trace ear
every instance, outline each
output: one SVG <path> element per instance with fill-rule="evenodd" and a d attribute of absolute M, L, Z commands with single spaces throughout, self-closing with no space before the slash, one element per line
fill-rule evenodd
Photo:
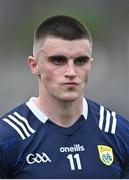
<path fill-rule="evenodd" d="M 27 61 L 32 73 L 36 75 L 39 75 L 38 62 L 33 56 L 29 56 Z"/>
<path fill-rule="evenodd" d="M 93 60 L 95 59 L 91 58 L 91 64 L 95 61 Z"/>

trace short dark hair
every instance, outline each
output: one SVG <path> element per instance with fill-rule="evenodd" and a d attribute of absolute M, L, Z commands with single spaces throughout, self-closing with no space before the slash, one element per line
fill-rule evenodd
<path fill-rule="evenodd" d="M 91 35 L 87 27 L 74 18 L 69 16 L 61 15 L 56 15 L 58 16 L 53 16 L 48 18 L 39 24 L 35 32 L 34 37 L 34 44 L 36 44 L 40 39 L 44 39 L 48 37 L 55 37 L 60 38 L 66 40 L 70 40 L 85 39 L 89 40 L 92 45 L 92 40 Z"/>

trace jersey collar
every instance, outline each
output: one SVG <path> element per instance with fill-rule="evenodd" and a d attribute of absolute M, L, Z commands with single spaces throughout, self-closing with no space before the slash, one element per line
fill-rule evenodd
<path fill-rule="evenodd" d="M 41 112 L 34 102 L 35 97 L 31 97 L 30 99 L 26 104 L 28 107 L 32 112 L 40 121 L 44 123 L 49 119 L 46 115 Z M 88 104 L 86 99 L 84 97 L 83 99 L 83 110 L 82 115 L 84 116 L 85 120 L 87 120 L 88 112 Z"/>
<path fill-rule="evenodd" d="M 85 120 L 87 120 L 88 114 L 88 104 L 86 99 L 84 97 L 83 99 L 83 110 L 82 115 L 84 116 Z"/>
<path fill-rule="evenodd" d="M 32 112 L 41 122 L 45 123 L 48 119 L 48 117 L 39 110 L 39 109 L 34 102 L 35 97 L 31 97 L 30 99 L 26 104 Z"/>

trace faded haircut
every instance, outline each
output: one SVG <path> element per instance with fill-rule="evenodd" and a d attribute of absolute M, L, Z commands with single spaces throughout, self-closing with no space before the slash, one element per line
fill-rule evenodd
<path fill-rule="evenodd" d="M 43 45 L 43 41 L 48 37 L 55 37 L 60 38 L 64 40 L 73 40 L 88 39 L 91 44 L 92 47 L 92 40 L 91 35 L 87 27 L 80 22 L 74 18 L 69 16 L 59 15 L 57 16 L 53 16 L 49 18 L 48 18 L 40 23 L 35 31 L 34 36 L 33 51 L 33 55 L 35 56 L 41 48 L 41 45 Z"/>

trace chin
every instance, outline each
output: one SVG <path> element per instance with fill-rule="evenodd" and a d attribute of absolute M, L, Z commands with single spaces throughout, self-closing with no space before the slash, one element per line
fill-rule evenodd
<path fill-rule="evenodd" d="M 81 97 L 78 95 L 67 95 L 69 96 L 65 96 L 60 99 L 63 101 L 68 101 L 66 102 L 70 101 L 69 102 L 75 101 Z"/>

